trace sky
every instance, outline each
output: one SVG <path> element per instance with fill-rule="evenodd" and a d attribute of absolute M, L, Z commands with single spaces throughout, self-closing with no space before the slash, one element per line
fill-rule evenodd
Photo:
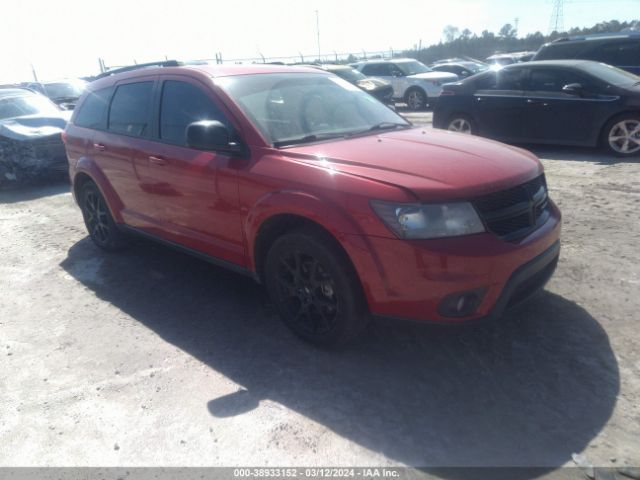
<path fill-rule="evenodd" d="M 316 10 L 319 20 L 321 54 L 370 52 L 408 49 L 422 41 L 423 47 L 439 42 L 446 24 L 478 33 L 486 29 L 496 33 L 504 23 L 514 23 L 517 16 L 519 36 L 538 31 L 547 32 L 553 5 L 552 0 L 372 0 L 236 0 L 230 1 L 208 0 L 2 0 L 0 7 L 3 19 L 0 37 L 0 83 L 32 80 L 32 64 L 40 80 L 99 74 L 99 56 L 109 67 L 165 59 L 212 59 L 219 51 L 225 60 L 244 58 L 297 56 L 302 53 L 308 60 L 317 56 Z M 627 21 L 640 18 L 640 0 L 564 0 L 564 28 L 589 26 L 604 20 Z"/>

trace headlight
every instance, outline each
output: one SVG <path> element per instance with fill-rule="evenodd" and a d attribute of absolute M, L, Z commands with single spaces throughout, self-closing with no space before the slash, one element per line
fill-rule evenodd
<path fill-rule="evenodd" d="M 371 206 L 384 223 L 399 237 L 405 239 L 426 239 L 458 236 L 484 232 L 485 228 L 477 213 L 471 204 L 467 202 L 462 202 L 438 204 L 397 204 L 378 201 L 371 201 Z"/>

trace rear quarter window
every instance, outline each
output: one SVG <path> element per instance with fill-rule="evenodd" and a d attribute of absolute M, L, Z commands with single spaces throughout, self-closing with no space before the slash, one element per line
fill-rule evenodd
<path fill-rule="evenodd" d="M 640 40 L 631 40 L 629 41 L 617 41 L 601 45 L 593 49 L 588 59 L 616 66 L 636 66 L 640 65 Z"/>
<path fill-rule="evenodd" d="M 585 47 L 584 42 L 572 42 L 570 43 L 556 43 L 545 46 L 543 46 L 533 59 L 537 60 L 548 60 L 581 58 L 581 54 Z"/>
<path fill-rule="evenodd" d="M 88 93 L 82 103 L 76 110 L 74 118 L 72 123 L 81 127 L 106 130 L 107 114 L 110 99 L 113 92 L 113 86 Z"/>

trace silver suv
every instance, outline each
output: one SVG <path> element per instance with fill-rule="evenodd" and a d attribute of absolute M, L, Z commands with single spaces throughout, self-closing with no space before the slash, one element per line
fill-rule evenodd
<path fill-rule="evenodd" d="M 424 108 L 427 103 L 431 103 L 440 96 L 443 84 L 458 81 L 458 76 L 452 73 L 434 71 L 415 59 L 375 60 L 357 63 L 352 66 L 367 76 L 378 77 L 390 81 L 393 87 L 395 100 L 405 102 L 411 110 L 419 110 Z"/>

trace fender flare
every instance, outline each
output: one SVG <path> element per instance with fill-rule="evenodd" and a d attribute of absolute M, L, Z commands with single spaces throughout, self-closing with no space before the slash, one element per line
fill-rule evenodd
<path fill-rule="evenodd" d="M 256 271 L 256 241 L 259 235 L 261 227 L 270 219 L 279 215 L 291 215 L 300 217 L 317 224 L 331 234 L 343 248 L 347 250 L 341 238 L 346 234 L 363 234 L 362 230 L 343 208 L 325 198 L 321 198 L 306 192 L 294 190 L 282 190 L 275 192 L 270 192 L 259 199 L 250 210 L 245 220 L 244 231 L 250 268 L 252 271 Z"/>

